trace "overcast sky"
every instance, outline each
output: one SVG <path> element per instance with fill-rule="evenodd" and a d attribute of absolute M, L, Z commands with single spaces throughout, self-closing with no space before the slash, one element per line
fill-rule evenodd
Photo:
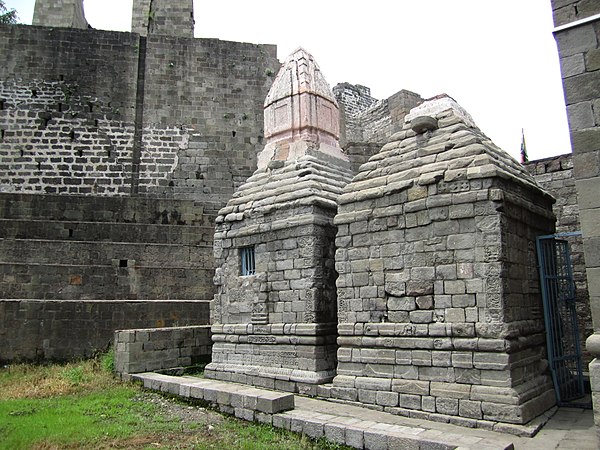
<path fill-rule="evenodd" d="M 552 34 L 553 26 L 550 0 L 369 0 L 304 0 L 297 2 L 277 0 L 195 1 L 195 36 L 256 43 L 277 44 L 280 61 L 300 45 L 313 54 L 330 85 L 345 82 L 369 86 L 373 96 L 379 99 L 386 98 L 404 88 L 427 98 L 444 92 L 450 95 L 470 113 L 479 127 L 499 146 L 518 159 L 523 127 L 530 160 L 571 152 L 556 45 Z M 132 0 L 84 0 L 86 18 L 93 27 L 98 29 L 130 31 Z M 6 6 L 17 9 L 22 23 L 31 23 L 35 0 L 5 0 Z"/>

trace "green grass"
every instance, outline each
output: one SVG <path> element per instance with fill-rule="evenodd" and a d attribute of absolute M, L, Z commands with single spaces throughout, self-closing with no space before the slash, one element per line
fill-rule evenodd
<path fill-rule="evenodd" d="M 140 401 L 142 389 L 139 385 L 119 382 L 112 375 L 113 354 L 108 354 L 89 361 L 64 365 L 44 366 L 18 365 L 0 369 L 0 449 L 109 449 L 163 449 L 294 450 L 331 450 L 343 448 L 323 440 L 316 441 L 290 432 L 273 428 L 267 425 L 244 422 L 231 417 L 223 417 L 213 412 L 197 422 L 183 422 L 175 418 L 167 418 L 160 406 L 155 403 Z M 183 409 L 193 406 L 182 402 Z"/>
<path fill-rule="evenodd" d="M 149 405 L 130 402 L 136 393 L 136 389 L 129 387 L 118 387 L 105 392 L 95 392 L 85 395 L 71 395 L 39 399 L 21 399 L 0 401 L 0 433 L 3 437 L 0 448 L 7 449 L 30 448 L 37 443 L 66 446 L 77 445 L 91 445 L 107 439 L 122 440 L 149 427 L 154 431 L 169 431 L 168 424 L 153 416 Z"/>

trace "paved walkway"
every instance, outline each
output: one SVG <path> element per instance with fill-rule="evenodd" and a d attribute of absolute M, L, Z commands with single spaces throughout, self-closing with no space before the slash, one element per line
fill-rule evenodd
<path fill-rule="evenodd" d="M 453 425 L 402 417 L 354 406 L 295 396 L 295 409 L 357 418 L 362 420 L 401 425 L 416 428 L 423 428 L 438 432 L 442 435 L 451 438 L 455 435 L 461 435 L 467 442 L 479 438 L 495 441 L 501 446 L 513 443 L 515 450 L 538 450 L 561 449 L 596 450 L 600 449 L 600 442 L 594 429 L 593 418 L 593 412 L 589 410 L 570 408 L 560 408 L 533 438 L 515 436 L 511 434 L 461 427 Z M 484 446 L 469 446 L 464 448 L 475 448 L 479 450 L 483 450 Z"/>
<path fill-rule="evenodd" d="M 269 423 L 277 427 L 304 433 L 313 438 L 324 437 L 334 442 L 345 444 L 355 448 L 375 450 L 417 449 L 438 450 L 459 449 L 490 450 L 495 449 L 538 450 L 559 449 L 600 450 L 600 443 L 594 429 L 592 410 L 559 408 L 538 433 L 532 438 L 496 431 L 468 428 L 450 424 L 403 417 L 358 406 L 310 398 L 275 392 L 244 385 L 187 376 L 179 377 L 147 373 L 133 375 L 132 378 L 142 381 L 145 387 L 177 395 L 205 400 L 217 405 L 221 410 L 245 419 Z"/>

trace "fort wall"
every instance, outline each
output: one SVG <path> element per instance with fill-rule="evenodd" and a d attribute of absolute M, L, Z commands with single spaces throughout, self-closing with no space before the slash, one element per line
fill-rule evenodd
<path fill-rule="evenodd" d="M 0 71 L 0 278 L 1 336 L 6 343 L 0 351 L 0 360 L 63 360 L 88 356 L 97 349 L 105 349 L 115 329 L 179 325 L 208 324 L 208 301 L 214 295 L 212 241 L 216 212 L 256 167 L 256 153 L 262 149 L 262 104 L 272 81 L 271 74 L 279 68 L 275 46 L 167 36 L 38 26 L 0 25 L 0 49 L 5 59 Z M 96 315 L 101 324 L 90 326 Z M 27 339 L 19 332 L 27 329 Z"/>

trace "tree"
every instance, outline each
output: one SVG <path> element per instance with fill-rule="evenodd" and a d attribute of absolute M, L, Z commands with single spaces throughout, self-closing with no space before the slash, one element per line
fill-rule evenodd
<path fill-rule="evenodd" d="M 17 23 L 18 18 L 17 13 L 15 9 L 8 10 L 8 9 L 5 5 L 3 0 L 0 0 L 0 24 L 13 24 Z"/>

